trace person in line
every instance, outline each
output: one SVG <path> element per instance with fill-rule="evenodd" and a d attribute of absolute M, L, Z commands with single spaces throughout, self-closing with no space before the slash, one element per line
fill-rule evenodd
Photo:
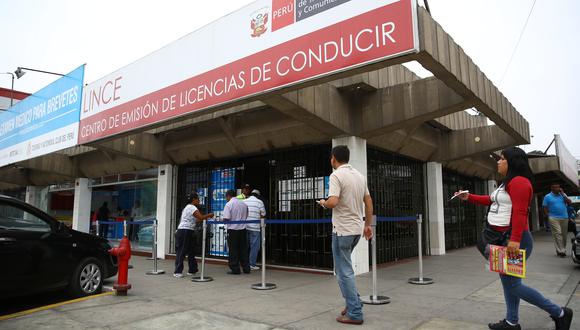
<path fill-rule="evenodd" d="M 371 225 L 373 210 L 372 200 L 366 182 L 366 178 L 349 164 L 350 152 L 347 146 L 342 145 L 334 147 L 331 151 L 331 165 L 334 170 L 330 177 L 329 190 L 329 196 L 327 200 L 322 199 L 318 202 L 322 207 L 332 209 L 332 222 L 333 226 L 332 245 L 334 268 L 341 293 L 347 305 L 336 320 L 341 323 L 360 325 L 363 321 L 362 303 L 357 290 L 355 276 L 351 259 L 351 254 L 363 233 L 367 240 L 372 238 L 372 232 Z"/>
<path fill-rule="evenodd" d="M 194 237 L 194 232 L 196 224 L 214 217 L 214 213 L 211 213 L 204 215 L 199 211 L 198 207 L 200 203 L 198 192 L 192 192 L 187 196 L 188 204 L 184 208 L 182 212 L 180 222 L 177 230 L 175 234 L 175 243 L 176 253 L 174 277 L 179 278 L 183 278 L 184 259 L 187 254 L 188 260 L 188 271 L 187 275 L 192 275 L 198 272 L 198 265 L 195 256 L 195 249 L 196 243 Z"/>
<path fill-rule="evenodd" d="M 244 184 L 241 189 L 241 194 L 237 195 L 236 198 L 240 200 L 243 200 L 249 197 L 250 197 L 252 189 L 250 184 Z"/>
<path fill-rule="evenodd" d="M 237 198 L 234 190 L 228 190 L 226 193 L 226 198 L 227 202 L 222 213 L 222 219 L 227 222 L 227 239 L 229 255 L 229 264 L 230 270 L 226 273 L 233 275 L 240 275 L 240 265 L 243 272 L 247 274 L 250 273 L 246 227 L 244 223 L 240 224 L 235 222 L 246 220 L 248 215 L 248 208 L 246 204 Z"/>
<path fill-rule="evenodd" d="M 108 207 L 108 203 L 107 202 L 103 202 L 102 206 L 98 209 L 97 215 L 97 219 L 100 223 L 99 223 L 99 236 L 106 238 L 108 234 L 109 225 L 105 223 L 101 223 L 101 222 L 108 222 L 110 217 L 110 211 Z"/>
<path fill-rule="evenodd" d="M 548 219 L 556 251 L 556 255 L 562 258 L 566 256 L 566 247 L 568 231 L 568 214 L 567 205 L 571 203 L 571 201 L 564 193 L 559 183 L 553 183 L 551 186 L 551 192 L 544 196 L 542 207 L 544 214 Z"/>
<path fill-rule="evenodd" d="M 143 216 L 142 211 L 140 199 L 139 201 L 138 199 L 134 201 L 134 204 L 131 211 L 131 216 L 133 219 L 137 219 Z"/>
<path fill-rule="evenodd" d="M 529 208 L 533 194 L 532 181 L 533 175 L 528 162 L 528 157 L 522 149 L 516 147 L 512 147 L 503 150 L 498 163 L 498 173 L 504 177 L 502 183 L 490 196 L 456 192 L 455 195 L 462 200 L 477 204 L 489 206 L 487 221 L 490 229 L 503 233 L 511 231 L 507 245 L 507 252 L 510 257 L 516 257 L 520 249 L 525 249 L 527 259 L 531 256 L 533 248 L 533 239 L 528 227 L 528 218 Z M 500 274 L 507 311 L 505 318 L 497 323 L 490 323 L 488 328 L 497 330 L 508 329 L 521 329 L 519 323 L 519 305 L 521 299 L 546 311 L 556 323 L 556 330 L 569 330 L 574 311 L 566 307 L 560 307 L 549 300 L 536 290 L 523 284 L 521 278 Z"/>
<path fill-rule="evenodd" d="M 131 210 L 130 219 L 131 222 L 134 222 L 142 217 L 142 210 L 140 200 L 134 200 L 134 204 Z M 139 225 L 135 224 L 129 224 L 128 226 L 129 238 L 131 242 L 135 241 L 139 227 Z"/>
<path fill-rule="evenodd" d="M 261 224 L 257 223 L 246 224 L 247 235 L 248 239 L 248 244 L 250 248 L 249 256 L 250 270 L 259 270 L 260 268 L 256 265 L 258 253 L 260 249 L 261 233 Z M 248 215 L 247 220 L 260 220 L 265 217 L 266 213 L 264 204 L 258 197 L 261 195 L 259 190 L 254 189 L 249 197 L 242 201 L 248 206 Z"/>

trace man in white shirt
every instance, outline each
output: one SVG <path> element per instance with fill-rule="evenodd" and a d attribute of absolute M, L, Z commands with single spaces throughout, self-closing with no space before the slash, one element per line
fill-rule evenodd
<path fill-rule="evenodd" d="M 129 221 L 134 222 L 142 217 L 142 211 L 141 207 L 140 200 L 135 200 L 134 205 L 131 210 L 131 217 Z M 139 225 L 137 224 L 128 224 L 129 239 L 132 241 L 135 241 L 136 235 L 139 229 Z"/>
<path fill-rule="evenodd" d="M 135 200 L 134 205 L 131 211 L 131 217 L 135 220 L 141 217 L 142 217 L 142 212 L 141 207 L 140 200 Z"/>
<path fill-rule="evenodd" d="M 257 256 L 260 249 L 261 227 L 260 223 L 250 224 L 246 224 L 246 226 L 249 248 L 250 246 L 249 261 L 251 270 L 259 270 L 260 268 L 256 266 Z M 259 190 L 254 189 L 249 197 L 242 201 L 248 206 L 248 215 L 247 220 L 259 220 L 265 217 L 266 213 L 264 204 L 261 200 L 257 198 L 260 194 Z"/>
<path fill-rule="evenodd" d="M 361 325 L 363 322 L 362 304 L 357 290 L 355 277 L 351 259 L 351 254 L 363 233 L 367 240 L 372 237 L 371 223 L 373 211 L 372 200 L 366 182 L 366 178 L 349 164 L 350 153 L 347 146 L 335 146 L 331 152 L 331 165 L 335 171 L 330 175 L 329 198 L 320 200 L 319 204 L 323 207 L 333 209 L 332 218 L 333 229 L 332 244 L 334 267 L 340 289 L 347 306 L 336 320 L 341 323 Z"/>
<path fill-rule="evenodd" d="M 227 274 L 240 275 L 240 265 L 244 273 L 250 273 L 246 228 L 246 224 L 242 223 L 240 224 L 235 222 L 246 220 L 248 215 L 248 207 L 244 202 L 236 198 L 235 190 L 228 190 L 226 193 L 226 198 L 227 202 L 224 208 L 222 215 L 223 220 L 227 222 L 227 232 L 228 236 L 229 264 L 230 270 Z"/>

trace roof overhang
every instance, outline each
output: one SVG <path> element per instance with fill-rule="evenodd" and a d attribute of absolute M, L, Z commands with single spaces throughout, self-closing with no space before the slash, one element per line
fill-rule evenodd
<path fill-rule="evenodd" d="M 419 35 L 419 51 L 358 67 L 277 90 L 267 92 L 236 102 L 189 113 L 183 116 L 49 155 L 0 168 L 0 182 L 31 185 L 48 185 L 79 176 L 92 177 L 156 167 L 161 164 L 180 164 L 211 159 L 235 157 L 267 152 L 274 149 L 326 142 L 336 137 L 354 135 L 366 138 L 369 144 L 422 161 L 438 161 L 465 174 L 488 178 L 494 177 L 495 169 L 489 158 L 489 152 L 513 145 L 529 143 L 529 124 L 464 51 L 423 8 L 419 7 L 417 13 Z M 400 64 L 416 60 L 435 76 L 422 79 Z M 464 109 L 475 108 L 483 115 L 477 116 L 467 115 Z M 495 124 L 487 125 L 487 117 Z"/>

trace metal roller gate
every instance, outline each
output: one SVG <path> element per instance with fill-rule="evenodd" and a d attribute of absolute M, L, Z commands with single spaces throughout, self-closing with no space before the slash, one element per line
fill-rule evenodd
<path fill-rule="evenodd" d="M 368 165 L 367 169 L 369 190 L 373 199 L 374 211 L 377 216 L 392 217 L 423 213 L 425 199 L 423 181 L 423 163 L 374 148 L 368 148 L 367 159 Z M 383 263 L 418 256 L 417 223 L 413 222 L 382 222 L 377 225 L 377 263 Z M 426 253 L 428 248 L 427 240 L 429 231 L 428 222 L 425 222 L 423 228 L 423 252 Z"/>
<path fill-rule="evenodd" d="M 445 237 L 445 244 L 447 250 L 460 248 L 476 244 L 478 236 L 481 232 L 483 222 L 486 208 L 469 203 L 463 203 L 456 200 L 449 202 L 445 200 L 444 205 Z M 486 182 L 483 180 L 464 176 L 452 171 L 443 169 L 443 196 L 452 196 L 455 191 L 462 190 L 468 190 L 472 193 L 479 194 L 486 194 Z"/>

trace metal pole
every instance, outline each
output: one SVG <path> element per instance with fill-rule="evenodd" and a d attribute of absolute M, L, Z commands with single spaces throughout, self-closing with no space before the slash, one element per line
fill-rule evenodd
<path fill-rule="evenodd" d="M 373 217 L 371 225 L 372 231 L 371 247 L 372 277 L 372 295 L 361 298 L 361 301 L 365 304 L 377 305 L 386 304 L 390 303 L 390 298 L 386 296 L 379 296 L 377 286 L 377 267 L 376 244 L 376 216 Z"/>
<path fill-rule="evenodd" d="M 123 220 L 123 237 L 126 237 L 127 235 L 127 220 Z M 118 227 L 115 222 L 115 236 L 117 236 L 117 229 Z M 134 268 L 132 264 L 129 264 L 128 267 L 128 269 L 132 269 Z M 130 240 L 129 241 L 130 243 Z"/>
<path fill-rule="evenodd" d="M 158 228 L 157 219 L 155 219 L 153 225 L 153 244 L 152 257 L 154 261 L 154 269 L 145 273 L 148 275 L 155 275 L 164 274 L 165 272 L 164 270 L 160 270 L 158 269 L 157 246 L 157 232 Z"/>
<path fill-rule="evenodd" d="M 27 68 L 23 67 L 19 67 L 18 66 L 17 71 L 18 69 L 23 70 L 37 72 L 49 74 L 60 76 L 65 76 L 67 75 L 48 71 L 47 71 L 35 69 Z M 20 75 L 19 79 L 21 77 Z"/>
<path fill-rule="evenodd" d="M 193 282 L 206 282 L 213 281 L 213 277 L 204 277 L 205 265 L 205 256 L 206 242 L 206 238 L 207 224 L 205 220 L 203 221 L 202 242 L 202 257 L 201 268 L 201 272 L 200 276 L 193 277 L 191 280 Z"/>
<path fill-rule="evenodd" d="M 253 284 L 251 286 L 252 289 L 259 290 L 270 290 L 276 288 L 276 284 L 272 283 L 265 283 L 266 271 L 266 235 L 265 230 L 266 228 L 265 219 L 262 218 L 261 221 L 261 250 L 262 267 L 261 272 L 261 283 Z"/>
<path fill-rule="evenodd" d="M 14 106 L 13 105 L 14 95 L 14 80 L 15 78 L 13 73 L 12 72 L 8 72 L 11 74 L 11 96 L 10 107 Z"/>
<path fill-rule="evenodd" d="M 157 260 L 159 260 L 159 258 L 157 258 L 157 219 L 153 219 L 153 251 L 155 251 L 155 253 L 151 253 L 151 258 L 147 258 L 147 260 L 155 260 L 154 265 L 157 264 Z M 132 230 L 136 230 L 134 226 Z M 162 274 L 166 272 L 164 270 Z M 157 269 L 157 267 L 154 268 Z M 137 229 L 139 228 L 138 226 Z"/>
<path fill-rule="evenodd" d="M 419 214 L 417 218 L 418 230 L 418 250 L 419 268 L 419 277 L 417 278 L 410 278 L 408 282 L 412 284 L 423 285 L 432 284 L 434 283 L 433 279 L 429 278 L 424 278 L 423 275 L 422 252 L 422 214 Z"/>
<path fill-rule="evenodd" d="M 99 222 L 100 221 L 96 220 L 96 231 L 95 235 L 98 236 L 100 236 L 99 227 Z"/>

